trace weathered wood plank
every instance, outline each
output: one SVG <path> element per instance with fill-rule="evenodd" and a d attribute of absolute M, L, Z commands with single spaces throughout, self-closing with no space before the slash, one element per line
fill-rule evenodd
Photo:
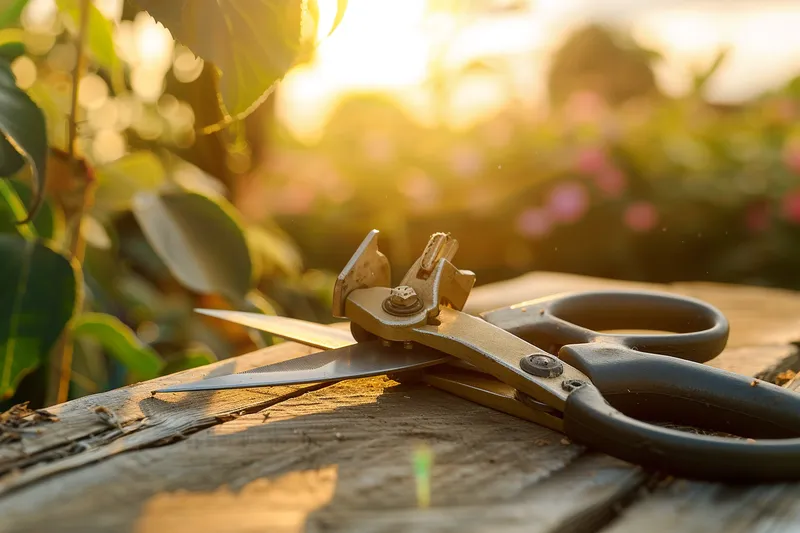
<path fill-rule="evenodd" d="M 291 387 L 149 397 L 156 386 L 242 370 L 311 352 L 291 342 L 286 344 L 198 369 L 71 402 L 52 409 L 63 421 L 41 426 L 41 435 L 25 436 L 21 445 L 0 446 L 0 504 L 0 532 L 47 531 L 397 531 L 597 531 L 646 485 L 649 477 L 633 466 L 562 443 L 559 434 L 420 385 L 399 385 L 381 378 L 343 383 L 319 389 Z M 800 339 L 800 295 L 784 291 L 684 284 L 673 286 L 647 286 L 694 295 L 718 305 L 732 323 L 731 345 L 713 364 L 751 375 L 772 376 L 798 364 L 794 342 Z M 637 285 L 538 272 L 521 280 L 475 289 L 468 310 L 476 312 L 563 290 Z M 433 453 L 432 507 L 420 510 L 417 505 L 411 455 L 418 444 L 426 444 Z M 122 428 L 111 428 L 92 410 L 101 405 L 114 412 Z M 625 527 L 626 513 L 612 527 Z"/>
<path fill-rule="evenodd" d="M 800 530 L 800 483 L 788 484 L 761 485 L 752 487 L 737 487 L 718 484 L 692 483 L 680 480 L 644 498 L 631 507 L 611 526 L 605 529 L 604 533 L 636 533 L 657 527 L 657 531 L 677 531 L 689 533 L 794 532 Z"/>
<path fill-rule="evenodd" d="M 562 441 L 562 435 L 420 385 L 406 386 L 379 378 L 335 385 L 270 407 L 268 419 L 256 412 L 193 434 L 175 444 L 118 455 L 89 468 L 70 471 L 13 493 L 0 500 L 1 532 L 57 530 L 65 532 L 120 531 L 134 524 L 133 531 L 394 531 L 407 528 L 416 531 L 558 531 L 568 524 L 585 523 L 587 532 L 610 512 L 610 502 L 621 501 L 636 491 L 645 478 L 636 468 L 603 456 L 582 456 L 583 448 Z M 427 446 L 432 455 L 431 508 L 419 509 L 415 484 L 413 455 L 418 446 Z"/>

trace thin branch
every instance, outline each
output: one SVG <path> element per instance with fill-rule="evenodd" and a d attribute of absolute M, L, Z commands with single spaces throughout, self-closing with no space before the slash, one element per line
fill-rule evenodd
<path fill-rule="evenodd" d="M 81 0 L 79 29 L 76 43 L 77 49 L 77 58 L 72 75 L 72 87 L 70 113 L 68 118 L 69 122 L 68 139 L 68 153 L 73 175 L 77 169 L 77 162 L 75 158 L 75 147 L 77 139 L 77 116 L 79 89 L 81 77 L 85 67 L 86 57 L 84 52 L 85 42 L 87 37 L 90 5 L 90 0 Z"/>
<path fill-rule="evenodd" d="M 80 81 L 86 65 L 85 42 L 87 38 L 90 6 L 90 0 L 81 0 L 79 29 L 76 42 L 77 58 L 72 75 L 72 88 L 70 114 L 68 118 L 68 154 L 71 180 L 77 185 L 81 186 L 82 200 L 68 227 L 70 256 L 78 263 L 82 265 L 85 249 L 85 240 L 83 236 L 82 227 L 84 215 L 93 201 L 93 187 L 90 178 L 83 172 L 76 156 L 77 132 L 77 119 Z M 47 403 L 51 405 L 66 402 L 68 397 L 73 356 L 73 347 L 68 325 L 63 332 L 53 353 L 48 384 Z M 78 302 L 77 310 L 82 307 L 82 302 Z"/>

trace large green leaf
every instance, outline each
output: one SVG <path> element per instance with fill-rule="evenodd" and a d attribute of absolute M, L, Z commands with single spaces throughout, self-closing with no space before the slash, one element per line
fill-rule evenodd
<path fill-rule="evenodd" d="M 151 379 L 158 376 L 163 366 L 163 362 L 159 354 L 140 340 L 131 329 L 114 316 L 102 313 L 84 313 L 75 318 L 72 324 L 71 332 L 74 339 L 90 338 L 100 343 L 109 355 L 117 360 L 139 381 Z"/>
<path fill-rule="evenodd" d="M 106 19 L 93 2 L 88 3 L 89 8 L 88 19 L 88 33 L 86 41 L 87 49 L 94 60 L 100 65 L 116 75 L 120 73 L 121 63 L 116 52 L 113 39 L 114 25 L 110 20 Z M 74 32 L 77 32 L 80 26 L 82 0 L 55 0 L 60 12 L 68 18 Z"/>
<path fill-rule="evenodd" d="M 280 276 L 294 277 L 298 275 L 302 269 L 302 258 L 299 252 L 288 239 L 284 236 L 265 228 L 255 226 L 247 229 L 247 236 L 250 248 L 253 252 L 255 269 L 258 277 L 271 277 Z"/>
<path fill-rule="evenodd" d="M 27 240 L 15 235 L 0 235 L 0 321 L 0 398 L 10 397 L 23 377 L 37 368 L 46 357 L 74 312 L 78 295 L 78 280 L 80 274 L 77 266 L 66 258 L 40 242 Z"/>
<path fill-rule="evenodd" d="M 233 206 L 223 199 L 212 199 L 196 192 L 141 192 L 134 197 L 132 210 L 147 240 L 178 281 L 193 291 L 206 294 L 220 294 L 236 302 L 242 301 L 250 289 L 253 275 L 252 263 L 247 241 Z"/>
<path fill-rule="evenodd" d="M 135 194 L 139 192 L 156 190 L 164 183 L 166 175 L 164 167 L 158 157 L 150 151 L 143 150 L 128 154 L 110 163 L 97 166 L 93 169 L 97 184 L 95 194 L 95 206 L 102 214 L 130 209 L 131 201 Z"/>
<path fill-rule="evenodd" d="M 305 0 L 146 0 L 134 0 L 138 5 L 171 31 L 173 37 L 197 55 L 214 64 L 220 72 L 218 86 L 227 119 L 245 117 L 261 104 L 271 92 L 276 82 L 282 78 L 294 64 L 301 47 L 301 29 Z"/>
<path fill-rule="evenodd" d="M 46 174 L 46 166 L 48 149 L 46 127 L 44 114 L 28 95 L 17 86 L 14 76 L 7 61 L 0 61 L 0 131 L 4 136 L 0 141 L 0 177 L 7 177 L 20 170 L 23 156 L 31 165 L 37 188 L 35 199 L 29 208 L 29 215 L 24 221 L 37 212 L 43 196 Z"/>

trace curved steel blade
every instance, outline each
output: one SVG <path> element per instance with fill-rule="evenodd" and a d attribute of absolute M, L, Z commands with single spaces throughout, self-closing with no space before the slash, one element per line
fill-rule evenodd
<path fill-rule="evenodd" d="M 451 361 L 452 357 L 421 345 L 415 345 L 413 349 L 405 349 L 399 344 L 388 347 L 382 346 L 380 341 L 368 341 L 268 365 L 232 375 L 215 377 L 195 382 L 176 385 L 154 391 L 158 393 L 262 387 L 280 385 L 331 382 L 373 376 L 402 371 L 418 369 Z"/>
<path fill-rule="evenodd" d="M 320 349 L 329 350 L 355 344 L 355 340 L 349 331 L 321 324 L 286 317 L 266 315 L 255 313 L 209 309 L 194 309 L 198 313 L 235 323 L 269 333 L 278 337 L 297 342 Z"/>

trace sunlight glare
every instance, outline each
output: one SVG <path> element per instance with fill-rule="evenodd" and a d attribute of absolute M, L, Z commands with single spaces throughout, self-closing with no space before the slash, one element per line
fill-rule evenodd
<path fill-rule="evenodd" d="M 136 49 L 136 62 L 143 65 L 153 72 L 160 71 L 164 73 L 171 67 L 173 54 L 174 42 L 170 31 L 145 12 L 141 12 L 136 15 L 133 23 L 134 35 L 134 41 Z"/>

